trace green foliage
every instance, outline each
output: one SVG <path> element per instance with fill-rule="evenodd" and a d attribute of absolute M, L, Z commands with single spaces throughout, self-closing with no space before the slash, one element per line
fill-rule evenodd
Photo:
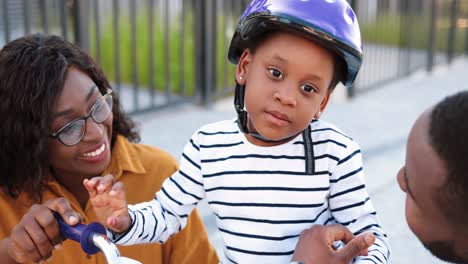
<path fill-rule="evenodd" d="M 132 30 L 130 19 L 128 16 L 120 16 L 118 25 L 120 65 L 120 80 L 124 83 L 132 83 L 133 61 L 132 63 L 133 50 L 136 49 L 137 67 L 137 73 L 139 86 L 149 88 L 150 86 L 150 76 L 153 75 L 155 82 L 155 89 L 164 91 L 168 85 L 170 93 L 180 93 L 183 86 L 183 81 L 185 78 L 185 94 L 192 95 L 195 93 L 195 71 L 194 64 L 195 52 L 194 33 L 192 29 L 193 21 L 193 14 L 190 13 L 185 16 L 185 33 L 183 39 L 183 46 L 181 50 L 181 37 L 180 28 L 175 23 L 171 23 L 168 27 L 168 40 L 165 34 L 164 24 L 158 21 L 157 14 L 155 17 L 153 32 L 154 36 L 154 45 L 150 48 L 149 30 L 149 16 L 145 10 L 138 10 L 136 21 L 136 47 L 132 46 L 131 36 Z M 116 62 L 114 36 L 114 27 L 112 17 L 108 17 L 103 23 L 100 36 L 101 59 L 100 63 L 109 79 L 115 81 L 116 73 Z M 90 34 L 91 54 L 96 55 L 96 40 L 94 34 Z M 154 57 L 155 65 L 154 72 L 150 72 L 150 49 L 154 51 Z M 183 67 L 184 73 L 181 72 L 181 60 L 183 55 L 184 61 Z M 92 22 L 90 32 L 96 32 Z M 180 16 L 172 21 L 181 21 Z M 169 79 L 167 80 L 166 75 L 168 69 L 169 71 Z M 166 38 L 168 42 L 168 51 L 166 48 Z"/>
<path fill-rule="evenodd" d="M 181 93 L 190 96 L 195 94 L 195 58 L 196 54 L 195 47 L 194 18 L 193 12 L 188 12 L 184 19 L 185 32 L 183 40 L 183 53 L 181 47 L 180 17 L 171 19 L 169 26 L 165 27 L 164 23 L 159 21 L 156 13 L 154 24 L 154 46 L 150 48 L 149 33 L 149 18 L 146 10 L 138 10 L 136 22 L 136 49 L 138 82 L 141 89 L 149 88 L 152 74 L 155 81 L 155 89 L 159 91 L 166 91 L 166 86 L 170 87 L 169 92 L 174 93 Z M 231 39 L 226 30 L 227 26 L 235 26 L 237 18 L 231 14 L 219 14 L 217 18 L 216 51 L 216 94 L 220 94 L 227 89 L 233 87 L 235 66 L 229 63 L 227 58 L 228 48 Z M 132 59 L 134 46 L 132 46 L 131 35 L 132 31 L 130 17 L 121 15 L 118 24 L 119 35 L 120 81 L 129 84 L 133 83 L 133 64 Z M 109 79 L 114 81 L 116 77 L 116 62 L 114 36 L 114 27 L 111 15 L 103 23 L 100 36 L 101 58 L 100 63 Z M 90 22 L 90 44 L 91 54 L 96 57 L 96 45 L 95 24 Z M 154 49 L 155 67 L 154 72 L 150 73 L 150 49 Z M 168 67 L 170 71 L 169 79 L 165 76 Z M 169 52 L 165 49 L 166 41 L 169 48 Z M 169 38 L 165 36 L 167 29 Z M 182 56 L 184 63 L 182 68 Z M 185 92 L 181 91 L 185 87 Z"/>
<path fill-rule="evenodd" d="M 404 17 L 393 15 L 379 15 L 376 20 L 368 23 L 361 23 L 361 29 L 364 42 L 396 46 L 400 46 L 403 44 L 409 43 L 412 48 L 421 49 L 427 49 L 429 44 L 429 36 L 431 28 L 430 25 L 430 18 L 426 16 L 418 16 Z M 443 51 L 447 50 L 450 25 L 450 18 L 446 17 L 441 17 L 436 24 L 436 51 Z M 456 32 L 455 48 L 456 52 L 464 52 L 464 38 L 466 29 L 459 27 Z"/>

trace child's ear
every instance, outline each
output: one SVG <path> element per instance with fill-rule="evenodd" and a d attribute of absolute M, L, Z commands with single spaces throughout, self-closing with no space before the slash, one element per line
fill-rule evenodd
<path fill-rule="evenodd" d="M 319 119 L 321 115 L 324 111 L 329 101 L 330 97 L 330 93 L 327 93 L 327 94 L 322 101 L 320 105 L 320 106 L 319 110 L 315 113 L 314 117 L 315 119 Z"/>
<path fill-rule="evenodd" d="M 249 49 L 246 49 L 242 54 L 239 60 L 239 62 L 236 68 L 236 79 L 237 83 L 241 85 L 245 85 L 246 81 L 246 77 L 248 72 L 248 69 L 252 59 L 252 54 Z"/>

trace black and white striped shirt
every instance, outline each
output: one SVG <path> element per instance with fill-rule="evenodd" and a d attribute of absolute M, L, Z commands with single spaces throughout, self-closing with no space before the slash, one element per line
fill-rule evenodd
<path fill-rule="evenodd" d="M 152 201 L 130 206 L 129 210 L 132 218 L 132 227 L 124 234 L 114 240 L 120 244 L 130 244 L 156 242 L 162 243 L 185 226 L 187 217 L 201 199 L 206 199 L 217 218 L 217 225 L 225 244 L 226 258 L 233 263 L 289 263 L 301 232 L 315 224 L 323 225 L 337 223 L 344 225 L 356 234 L 364 232 L 372 232 L 377 238 L 367 257 L 358 257 L 354 263 L 388 263 L 389 251 L 386 235 L 382 229 L 365 187 L 360 149 L 355 142 L 335 127 L 323 121 L 314 120 L 310 125 L 313 150 L 314 172 L 310 175 L 305 174 L 305 164 L 304 143 L 302 133 L 289 142 L 277 146 L 263 147 L 251 144 L 239 129 L 234 119 L 206 125 L 195 133 L 185 147 L 180 162 L 180 170 L 165 181 L 162 188 Z"/>

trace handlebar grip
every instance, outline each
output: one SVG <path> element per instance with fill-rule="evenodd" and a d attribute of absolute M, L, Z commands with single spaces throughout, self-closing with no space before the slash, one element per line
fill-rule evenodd
<path fill-rule="evenodd" d="M 63 219 L 57 212 L 52 212 L 57 221 L 59 225 L 61 235 L 63 240 L 70 239 L 80 243 L 83 250 L 88 254 L 97 254 L 100 250 L 95 244 L 93 240 L 93 235 L 97 235 L 101 234 L 106 236 L 106 230 L 104 226 L 98 223 L 93 222 L 88 225 L 86 225 L 79 223 L 77 225 L 73 226 L 68 225 Z"/>

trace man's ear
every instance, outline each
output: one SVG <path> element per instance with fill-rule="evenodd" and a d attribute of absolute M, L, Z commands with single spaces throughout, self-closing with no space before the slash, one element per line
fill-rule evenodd
<path fill-rule="evenodd" d="M 242 54 L 239 60 L 239 62 L 236 68 L 236 79 L 237 83 L 241 85 L 245 85 L 249 67 L 252 60 L 252 54 L 250 50 L 246 49 Z"/>
<path fill-rule="evenodd" d="M 319 111 L 315 113 L 314 117 L 315 119 L 319 119 L 321 115 L 324 111 L 326 107 L 328 104 L 331 94 L 327 92 L 327 94 L 322 101 L 320 105 Z"/>

